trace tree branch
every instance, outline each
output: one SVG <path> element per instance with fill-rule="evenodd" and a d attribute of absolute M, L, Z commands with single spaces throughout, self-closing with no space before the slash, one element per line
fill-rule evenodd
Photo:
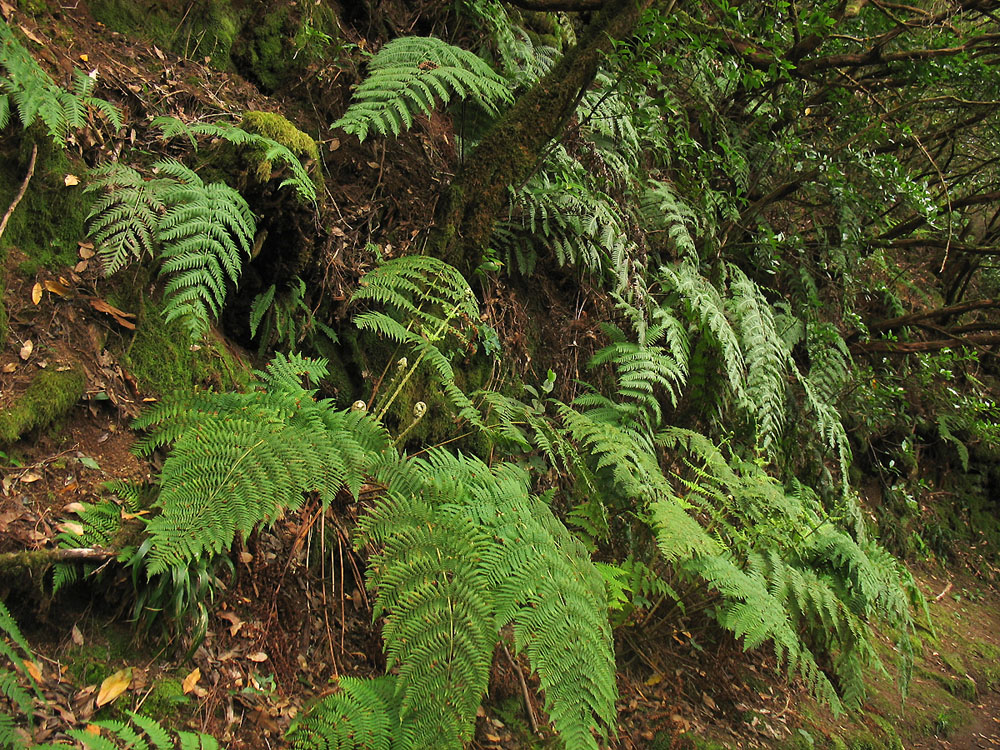
<path fill-rule="evenodd" d="M 602 9 L 605 0 L 506 0 L 509 4 L 524 10 L 535 11 L 564 12 L 578 12 Z"/>

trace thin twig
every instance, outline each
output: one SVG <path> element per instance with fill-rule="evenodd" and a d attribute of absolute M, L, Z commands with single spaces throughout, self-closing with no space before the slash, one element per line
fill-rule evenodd
<path fill-rule="evenodd" d="M 34 171 L 38 149 L 37 144 L 33 144 L 32 151 L 26 175 L 18 191 L 9 207 L 0 222 L 0 237 L 2 237 L 11 216 L 18 204 L 22 200 Z"/>
<path fill-rule="evenodd" d="M 505 655 L 513 668 L 518 678 L 521 687 L 523 700 L 533 735 L 539 735 L 538 723 L 531 703 L 530 696 L 523 673 L 515 661 L 507 648 L 506 644 L 501 639 L 501 646 Z"/>

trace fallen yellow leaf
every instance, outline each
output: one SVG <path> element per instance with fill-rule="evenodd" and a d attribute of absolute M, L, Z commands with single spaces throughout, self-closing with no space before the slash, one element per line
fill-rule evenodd
<path fill-rule="evenodd" d="M 115 700 L 118 697 L 128 688 L 132 680 L 132 667 L 127 667 L 116 672 L 105 679 L 101 684 L 96 701 L 96 706 L 100 707 Z"/>
<path fill-rule="evenodd" d="M 33 304 L 37 305 L 40 301 L 42 296 L 43 289 L 41 284 L 36 282 L 32 288 L 31 296 Z"/>
<path fill-rule="evenodd" d="M 201 676 L 200 668 L 196 668 L 185 677 L 182 683 L 182 689 L 184 694 L 191 692 L 195 687 Z"/>
<path fill-rule="evenodd" d="M 268 655 L 262 651 L 260 652 L 256 652 L 247 656 L 247 659 L 254 662 L 262 662 L 268 660 Z"/>
<path fill-rule="evenodd" d="M 33 349 L 33 342 L 29 339 L 24 342 L 21 348 L 19 353 L 22 360 L 27 360 L 31 356 Z"/>
<path fill-rule="evenodd" d="M 65 186 L 69 187 L 78 185 L 80 182 L 79 178 L 75 175 L 71 174 L 67 174 L 64 178 L 64 182 Z"/>
<path fill-rule="evenodd" d="M 84 536 L 84 528 L 82 524 L 75 522 L 65 522 L 60 524 L 56 527 L 61 531 L 74 534 L 78 536 Z"/>
<path fill-rule="evenodd" d="M 42 674 L 38 665 L 31 661 L 24 662 L 27 671 L 35 682 L 42 682 Z"/>

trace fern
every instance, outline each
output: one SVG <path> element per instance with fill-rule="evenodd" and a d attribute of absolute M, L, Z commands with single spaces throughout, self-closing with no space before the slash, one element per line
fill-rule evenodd
<path fill-rule="evenodd" d="M 685 262 L 674 266 L 665 266 L 660 269 L 661 279 L 667 287 L 675 292 L 686 307 L 690 315 L 701 324 L 703 333 L 710 335 L 721 351 L 723 370 L 727 376 L 730 388 L 737 399 L 742 399 L 745 391 L 746 375 L 746 362 L 739 339 L 726 314 L 726 305 L 722 296 L 712 284 L 702 276 L 693 264 Z"/>
<path fill-rule="evenodd" d="M 85 193 L 98 193 L 88 215 L 88 233 L 97 247 L 104 274 L 109 276 L 122 268 L 131 261 L 155 254 L 159 224 L 166 207 L 160 194 L 162 181 L 146 181 L 138 171 L 116 162 L 91 170 Z"/>
<path fill-rule="evenodd" d="M 400 661 L 397 693 L 402 699 L 402 727 L 412 737 L 404 747 L 450 747 L 468 733 L 483 691 L 497 630 L 513 622 L 516 648 L 526 653 L 540 677 L 550 717 L 566 747 L 596 748 L 591 730 L 614 722 L 614 670 L 603 583 L 585 550 L 552 515 L 547 506 L 527 492 L 527 474 L 509 464 L 490 469 L 477 460 L 432 450 L 426 458 L 391 467 L 383 476 L 390 494 L 362 524 L 365 535 L 381 549 L 371 562 L 372 585 L 377 588 L 379 610 L 388 612 L 383 632 L 391 662 Z"/>
<path fill-rule="evenodd" d="M 267 387 L 244 394 L 204 393 L 165 402 L 137 420 L 136 426 L 155 429 L 136 449 L 145 456 L 161 445 L 174 444 L 161 472 L 159 504 L 162 510 L 147 526 L 148 575 L 159 574 L 171 566 L 228 549 L 237 533 L 247 535 L 261 523 L 272 521 L 286 510 L 301 506 L 304 492 L 316 492 L 327 503 L 344 487 L 356 496 L 366 469 L 388 445 L 386 433 L 360 413 L 335 411 L 330 401 L 314 401 L 314 393 L 298 384 L 300 372 L 314 380 L 325 372 L 325 363 L 278 355 L 264 374 Z"/>
<path fill-rule="evenodd" d="M 500 105 L 512 102 L 512 95 L 506 82 L 484 61 L 473 53 L 432 37 L 402 37 L 387 43 L 368 63 L 368 76 L 355 91 L 352 103 L 344 115 L 332 124 L 330 128 L 342 128 L 345 132 L 357 135 L 362 142 L 373 129 L 383 136 L 391 133 L 396 136 L 412 126 L 414 114 L 427 114 L 435 108 L 437 98 L 447 105 L 453 96 L 463 99 L 470 98 L 492 114 L 496 114 Z"/>
<path fill-rule="evenodd" d="M 250 132 L 230 123 L 222 122 L 207 123 L 203 122 L 186 123 L 176 118 L 167 116 L 158 116 L 150 123 L 161 130 L 164 140 L 180 136 L 188 138 L 192 146 L 197 149 L 199 136 L 220 139 L 244 148 L 254 148 L 260 151 L 259 158 L 262 163 L 280 162 L 292 173 L 279 184 L 280 188 L 291 187 L 304 202 L 315 204 L 317 200 L 316 185 L 299 159 L 291 149 L 276 140 L 257 133 Z"/>
<path fill-rule="evenodd" d="M 163 261 L 161 272 L 170 276 L 164 291 L 165 301 L 164 314 L 167 321 L 181 318 L 194 336 L 203 333 L 210 318 L 218 316 L 225 301 L 227 283 L 237 284 L 242 270 L 243 256 L 249 257 L 255 231 L 254 216 L 239 193 L 222 183 L 205 184 L 197 174 L 178 162 L 163 161 L 154 166 L 167 177 L 162 193 L 164 203 L 169 207 L 158 225 L 158 240 L 161 245 Z"/>
<path fill-rule="evenodd" d="M 37 688 L 26 667 L 24 661 L 33 659 L 31 649 L 4 603 L 0 600 L 0 659 L 11 663 L 15 671 L 0 667 L 0 698 L 8 701 L 21 716 L 30 716 L 33 695 L 40 698 Z M 16 729 L 18 717 L 9 715 L 0 709 L 0 747 L 16 750 L 28 747 Z M 28 682 L 32 689 L 25 689 L 23 682 Z"/>
<path fill-rule="evenodd" d="M 360 330 L 370 330 L 395 342 L 409 347 L 415 353 L 415 360 L 407 374 L 400 378 L 393 391 L 386 396 L 378 413 L 381 417 L 418 367 L 425 362 L 429 365 L 446 395 L 459 411 L 459 416 L 479 425 L 481 421 L 470 400 L 455 383 L 455 375 L 445 351 L 452 348 L 463 351 L 473 343 L 476 330 L 474 326 L 479 316 L 478 304 L 468 283 L 456 269 L 433 257 L 421 256 L 407 256 L 385 262 L 362 279 L 352 298 L 352 302 L 369 301 L 385 305 L 393 314 L 372 311 L 355 315 L 354 322 Z"/>
<path fill-rule="evenodd" d="M 780 438 L 785 414 L 786 371 L 785 367 L 788 356 L 777 330 L 773 314 L 759 287 L 735 266 L 730 266 L 731 306 L 736 319 L 747 368 L 745 405 L 755 418 L 756 435 L 762 449 L 766 451 L 777 443 Z"/>
<path fill-rule="evenodd" d="M 120 748 L 129 748 L 135 750 L 174 750 L 178 747 L 182 750 L 220 750 L 220 744 L 210 735 L 185 731 L 171 731 L 165 728 L 157 721 L 140 713 L 127 711 L 130 722 L 107 720 L 94 721 L 92 725 L 103 730 L 100 734 L 93 733 L 87 729 L 70 729 L 67 734 L 87 750 L 116 750 Z M 36 747 L 46 749 L 67 747 L 64 745 L 47 744 Z"/>
<path fill-rule="evenodd" d="M 406 747 L 406 740 L 402 734 L 397 718 L 400 714 L 400 707 L 396 692 L 396 677 L 389 675 L 366 680 L 342 676 L 339 682 L 340 692 L 326 698 L 314 706 L 290 729 L 287 738 L 295 750 L 389 750 Z"/>
<path fill-rule="evenodd" d="M 640 214 L 649 233 L 666 232 L 672 246 L 681 258 L 694 262 L 698 257 L 697 249 L 694 238 L 699 225 L 698 216 L 690 207 L 683 203 L 671 185 L 662 181 L 650 180 L 642 196 L 640 206 Z"/>
<path fill-rule="evenodd" d="M 152 169 L 161 176 L 147 181 L 134 169 L 116 163 L 94 170 L 95 182 L 86 190 L 99 193 L 89 213 L 89 232 L 98 248 L 105 274 L 110 275 L 132 259 L 157 252 L 162 261 L 159 274 L 169 276 L 164 291 L 164 314 L 167 321 L 180 319 L 195 338 L 204 333 L 211 319 L 218 316 L 225 302 L 228 285 L 238 283 L 244 260 L 249 257 L 255 231 L 254 217 L 244 199 L 233 189 L 222 183 L 205 184 L 195 172 L 172 159 L 154 163 Z"/>
<path fill-rule="evenodd" d="M 89 110 L 96 110 L 109 120 L 116 129 L 121 129 L 121 115 L 117 108 L 106 101 L 92 95 L 96 79 L 78 70 L 74 70 L 74 82 L 72 92 L 57 85 L 18 41 L 7 24 L 0 20 L 0 64 L 7 75 L 0 78 L 0 128 L 6 127 L 10 118 L 10 98 L 14 101 L 23 128 L 27 129 L 37 120 L 41 120 L 53 142 L 64 148 L 71 131 L 83 128 L 87 125 Z"/>

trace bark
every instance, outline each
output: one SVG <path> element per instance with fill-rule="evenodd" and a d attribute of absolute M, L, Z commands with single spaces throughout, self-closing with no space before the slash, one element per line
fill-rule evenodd
<path fill-rule="evenodd" d="M 435 225 L 428 242 L 428 252 L 455 266 L 468 275 L 479 263 L 482 251 L 489 241 L 495 222 L 508 201 L 508 186 L 521 184 L 528 178 L 550 142 L 561 135 L 576 109 L 582 94 L 593 81 L 604 54 L 612 49 L 614 41 L 625 38 L 633 32 L 644 9 L 652 0 L 609 0 L 594 18 L 576 46 L 567 52 L 547 75 L 517 100 L 513 106 L 489 131 L 456 176 L 439 203 L 435 218 Z"/>
<path fill-rule="evenodd" d="M 47 549 L 0 554 L 0 576 L 7 576 L 20 575 L 33 570 L 43 569 L 55 563 L 99 563 L 114 559 L 118 554 L 117 550 L 98 548 L 81 548 L 77 549 Z"/>

